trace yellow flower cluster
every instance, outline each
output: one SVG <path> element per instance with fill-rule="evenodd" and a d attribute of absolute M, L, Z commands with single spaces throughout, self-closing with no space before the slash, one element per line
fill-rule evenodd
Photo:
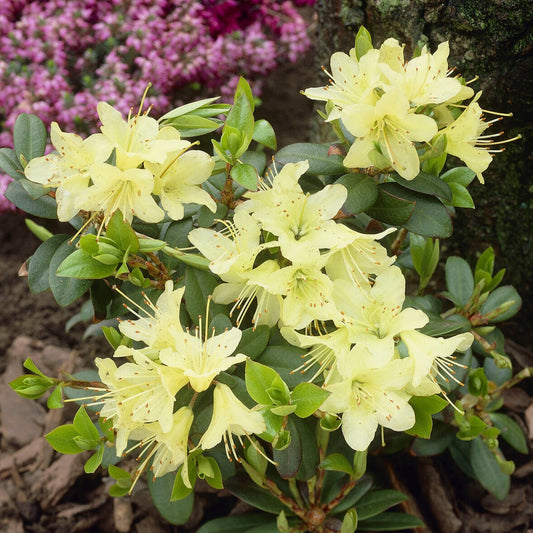
<path fill-rule="evenodd" d="M 322 87 L 309 88 L 302 92 L 308 98 L 327 102 L 327 121 L 340 120 L 347 131 L 355 138 L 344 159 L 344 165 L 349 168 L 375 167 L 379 170 L 394 171 L 407 180 L 413 180 L 420 172 L 420 156 L 433 149 L 438 138 L 445 138 L 445 152 L 461 159 L 477 176 L 483 184 L 483 173 L 490 163 L 494 135 L 481 135 L 491 122 L 484 122 L 483 111 L 477 102 L 480 92 L 466 105 L 462 105 L 463 101 L 473 97 L 475 92 L 456 77 L 450 77 L 451 70 L 448 66 L 449 42 L 442 42 L 433 55 L 424 45 L 419 55 L 406 62 L 404 58 L 404 47 L 395 39 L 389 38 L 377 49 L 371 48 L 359 57 L 355 47 L 348 53 L 335 52 L 331 57 L 330 85 Z"/>
<path fill-rule="evenodd" d="M 166 212 L 171 219 L 178 220 L 184 217 L 183 204 L 192 202 L 207 206 L 211 211 L 216 212 L 215 202 L 208 193 L 201 189 L 200 184 L 208 179 L 214 166 L 214 161 L 206 152 L 191 149 L 192 143 L 182 139 L 176 129 L 169 126 L 161 128 L 156 120 L 142 113 L 142 103 L 136 115 L 130 114 L 125 121 L 120 113 L 107 103 L 101 101 L 97 107 L 99 117 L 102 124 L 100 133 L 93 134 L 84 139 L 75 134 L 63 132 L 55 121 L 51 126 L 51 141 L 58 152 L 32 159 L 25 168 L 25 176 L 30 180 L 55 189 L 59 221 L 68 221 L 82 211 L 101 214 L 105 226 L 116 211 L 120 210 L 125 220 L 131 223 L 134 216 L 146 222 L 155 223 L 163 219 Z M 161 208 L 152 195 L 160 196 Z"/>

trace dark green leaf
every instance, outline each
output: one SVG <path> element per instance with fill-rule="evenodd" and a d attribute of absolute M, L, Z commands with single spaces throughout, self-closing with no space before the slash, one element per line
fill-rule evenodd
<path fill-rule="evenodd" d="M 148 485 L 152 499 L 156 507 L 163 518 L 170 523 L 176 525 L 184 524 L 190 517 L 192 511 L 194 500 L 194 493 L 191 492 L 187 497 L 178 501 L 171 502 L 170 499 L 176 473 L 170 473 L 158 478 L 154 478 L 149 472 L 148 477 Z"/>
<path fill-rule="evenodd" d="M 256 171 L 258 175 L 262 175 L 264 171 L 266 164 L 266 154 L 263 152 L 247 151 L 240 156 L 240 161 L 253 167 Z"/>
<path fill-rule="evenodd" d="M 14 150 L 7 148 L 0 148 L 0 169 L 17 181 L 24 177 L 24 171 L 20 163 Z"/>
<path fill-rule="evenodd" d="M 343 158 L 339 155 L 328 155 L 329 146 L 310 143 L 296 143 L 287 146 L 279 150 L 275 156 L 275 162 L 284 165 L 288 163 L 296 163 L 302 161 L 307 160 L 310 168 L 306 171 L 310 174 L 316 174 L 337 175 L 345 172 L 346 170 L 342 163 Z"/>
<path fill-rule="evenodd" d="M 417 456 L 430 456 L 437 455 L 444 452 L 450 443 L 454 438 L 454 433 L 449 425 L 438 421 L 434 421 L 434 426 L 429 439 L 421 438 L 416 438 L 413 443 L 411 450 L 412 453 Z"/>
<path fill-rule="evenodd" d="M 207 301 L 218 283 L 215 277 L 209 273 L 187 266 L 185 278 L 185 290 L 184 294 L 185 306 L 192 321 L 197 325 L 199 324 L 199 316 L 205 317 Z M 222 305 L 210 302 L 210 313 L 213 317 L 221 313 L 225 313 L 226 307 Z"/>
<path fill-rule="evenodd" d="M 270 328 L 264 324 L 255 328 L 250 328 L 243 330 L 241 340 L 236 349 L 236 353 L 243 353 L 252 359 L 256 359 L 265 349 L 268 343 L 270 336 Z"/>
<path fill-rule="evenodd" d="M 276 370 L 284 381 L 289 387 L 293 388 L 299 383 L 307 381 L 307 376 L 298 372 L 293 371 L 301 365 L 301 357 L 306 351 L 288 344 L 281 346 L 268 346 L 257 360 L 258 362 Z"/>
<path fill-rule="evenodd" d="M 384 189 L 382 184 L 378 188 L 378 198 L 371 208 L 367 209 L 366 213 L 370 216 L 382 222 L 396 226 L 404 226 L 413 214 L 415 209 L 415 202 L 401 198 Z"/>
<path fill-rule="evenodd" d="M 462 306 L 466 305 L 474 290 L 474 277 L 471 269 L 468 263 L 460 257 L 450 256 L 447 260 L 445 269 L 446 277 L 446 283 L 448 291 L 453 295 Z"/>
<path fill-rule="evenodd" d="M 269 515 L 261 514 L 243 514 L 245 515 L 228 516 L 212 520 L 203 525 L 198 529 L 197 533 L 250 533 L 251 529 L 261 528 L 258 533 L 263 532 L 268 533 L 277 531 L 275 519 Z M 272 527 L 276 529 L 269 529 Z"/>
<path fill-rule="evenodd" d="M 442 336 L 447 336 L 452 333 L 456 334 L 469 331 L 471 330 L 471 325 L 468 319 L 460 315 L 453 315 L 453 320 L 452 318 L 444 320 L 436 319 L 432 318 L 430 322 L 420 330 L 424 334 L 435 337 Z"/>
<path fill-rule="evenodd" d="M 391 175 L 392 179 L 403 187 L 407 189 L 429 195 L 438 197 L 448 201 L 452 201 L 452 191 L 446 182 L 439 178 L 430 174 L 421 171 L 413 180 L 407 180 L 394 173 Z"/>
<path fill-rule="evenodd" d="M 348 192 L 346 201 L 344 204 L 343 209 L 346 213 L 353 214 L 364 212 L 372 206 L 378 198 L 378 188 L 376 183 L 371 177 L 364 174 L 346 174 L 334 182 L 345 186 Z"/>
<path fill-rule="evenodd" d="M 4 194 L 5 197 L 17 207 L 29 214 L 43 218 L 53 219 L 57 219 L 57 205 L 55 199 L 49 196 L 43 196 L 34 200 L 19 182 L 13 181 L 8 186 Z"/>
<path fill-rule="evenodd" d="M 515 449 L 522 454 L 528 454 L 528 448 L 526 438 L 520 426 L 510 417 L 501 413 L 490 413 L 489 417 L 492 422 L 501 432 L 500 434 L 503 439 Z"/>
<path fill-rule="evenodd" d="M 377 515 L 389 508 L 408 499 L 406 495 L 399 491 L 393 490 L 379 490 L 369 492 L 357 503 L 356 507 L 359 518 L 362 521 Z"/>
<path fill-rule="evenodd" d="M 484 316 L 490 314 L 490 322 L 501 322 L 507 320 L 515 315 L 520 309 L 522 304 L 522 300 L 515 288 L 509 285 L 499 287 L 489 294 L 488 298 L 481 307 L 481 312 Z M 501 312 L 497 311 L 501 308 Z"/>
<path fill-rule="evenodd" d="M 265 490 L 259 487 L 246 476 L 239 475 L 225 480 L 224 484 L 227 489 L 240 499 L 249 504 L 261 510 L 269 513 L 278 514 L 284 509 L 283 504 L 275 497 Z"/>
<path fill-rule="evenodd" d="M 24 158 L 27 163 L 32 159 L 38 157 L 43 156 L 46 148 L 47 136 L 46 128 L 42 120 L 38 116 L 22 113 L 17 118 L 14 126 L 13 133 L 14 148 L 19 161 L 21 154 Z"/>
<path fill-rule="evenodd" d="M 493 452 L 488 447 L 482 439 L 479 437 L 472 441 L 471 446 L 470 460 L 472 468 L 477 478 L 483 487 L 493 494 L 498 499 L 503 500 L 508 493 L 510 486 L 510 476 L 502 472 Z"/>
<path fill-rule="evenodd" d="M 408 230 L 414 233 L 428 237 L 434 237 L 445 238 L 451 236 L 453 230 L 450 215 L 445 206 L 438 200 L 431 196 L 408 190 L 401 186 L 395 183 L 385 183 L 380 186 L 389 194 L 407 201 L 415 202 L 415 207 L 413 213 L 403 226 Z"/>
<path fill-rule="evenodd" d="M 60 245 L 69 239 L 69 235 L 54 235 L 40 245 L 34 253 L 30 260 L 28 271 L 28 282 L 30 290 L 34 293 L 40 293 L 50 288 L 49 277 L 49 270 L 51 259 Z"/>
<path fill-rule="evenodd" d="M 88 290 L 92 283 L 92 279 L 81 279 L 61 277 L 55 274 L 60 265 L 71 256 L 74 249 L 74 245 L 70 245 L 68 241 L 64 241 L 56 250 L 52 257 L 50 262 L 49 279 L 50 288 L 55 299 L 60 306 L 67 306 L 76 300 Z M 80 250 L 73 253 L 82 252 Z"/>
<path fill-rule="evenodd" d="M 387 512 L 363 521 L 361 519 L 357 528 L 361 531 L 396 531 L 424 527 L 424 523 L 419 518 L 412 515 L 396 512 Z"/>

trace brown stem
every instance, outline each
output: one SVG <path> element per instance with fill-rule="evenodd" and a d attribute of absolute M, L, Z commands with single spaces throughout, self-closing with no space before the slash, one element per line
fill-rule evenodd
<path fill-rule="evenodd" d="M 399 255 L 401 252 L 400 250 L 402 245 L 408 234 L 408 232 L 405 228 L 401 228 L 399 232 L 398 231 L 398 235 L 394 241 L 391 246 L 391 254 L 395 255 Z"/>
<path fill-rule="evenodd" d="M 321 509 L 327 514 L 338 505 L 341 503 L 341 502 L 354 487 L 358 481 L 351 478 L 340 490 L 337 496 L 330 502 Z"/>

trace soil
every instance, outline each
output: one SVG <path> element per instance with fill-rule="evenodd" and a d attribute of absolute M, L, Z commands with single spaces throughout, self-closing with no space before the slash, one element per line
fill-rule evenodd
<path fill-rule="evenodd" d="M 242 513 L 251 510 L 225 490 L 214 493 L 203 483 L 198 484 L 194 512 L 185 526 L 171 526 L 163 520 L 152 504 L 146 485 L 141 481 L 132 498 L 113 499 L 108 494 L 110 481 L 101 474 L 83 475 L 83 463 L 79 456 L 60 456 L 54 453 L 42 438 L 44 433 L 69 420 L 71 409 L 47 411 L 43 404 L 18 398 L 6 384 L 22 373 L 22 362 L 29 356 L 45 368 L 71 370 L 90 365 L 95 356 L 110 356 L 110 347 L 101 337 L 83 338 L 84 324 L 78 324 L 66 333 L 64 324 L 79 309 L 80 303 L 60 309 L 50 293 L 30 294 L 26 278 L 18 276 L 25 261 L 40 243 L 25 226 L 23 213 L 0 215 L 0 286 L 3 296 L 0 312 L 0 399 L 2 439 L 0 443 L 0 530 L 11 533 L 84 532 L 137 532 L 141 533 L 178 532 L 187 533 L 197 531 L 200 524 L 217 516 Z M 410 494 L 410 500 L 402 509 L 422 517 L 429 526 L 418 531 L 449 533 L 500 533 L 533 531 L 533 461 L 506 448 L 507 456 L 515 460 L 518 466 L 509 495 L 503 502 L 496 500 L 462 473 L 445 457 L 418 459 L 407 456 L 400 466 L 397 461 L 387 466 L 385 473 L 390 486 Z M 280 146 L 310 139 L 309 118 L 314 106 L 297 92 L 315 82 L 313 55 L 309 54 L 296 71 L 293 66 L 283 67 L 265 84 L 263 102 L 257 116 L 269 119 L 278 133 Z M 526 389 L 519 389 L 505 402 L 512 415 L 524 428 L 532 436 L 532 399 Z M 511 343 L 506 347 L 518 368 L 533 365 L 533 355 L 530 348 Z M 51 230 L 58 233 L 58 223 L 48 222 Z"/>

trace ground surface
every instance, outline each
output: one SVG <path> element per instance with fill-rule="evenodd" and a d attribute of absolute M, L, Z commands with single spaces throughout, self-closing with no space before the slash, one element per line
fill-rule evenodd
<path fill-rule="evenodd" d="M 67 420 L 73 415 L 69 409 L 48 412 L 42 404 L 18 398 L 6 384 L 22 373 L 22 363 L 28 355 L 41 367 L 53 374 L 59 368 L 68 372 L 86 365 L 97 355 L 111 355 L 108 346 L 101 338 L 82 339 L 84 327 L 78 324 L 67 334 L 64 325 L 78 307 L 60 309 L 49 292 L 34 295 L 29 292 L 25 278 L 17 276 L 19 269 L 39 244 L 26 228 L 22 214 L 0 215 L 0 285 L 2 297 L 0 308 L 0 407 L 1 414 L 0 469 L 0 531 L 14 533 L 126 532 L 153 533 L 176 531 L 187 533 L 196 531 L 201 523 L 214 516 L 246 512 L 247 508 L 225 491 L 214 495 L 201 483 L 191 519 L 185 526 L 167 526 L 152 505 L 146 486 L 141 483 L 132 498 L 113 499 L 108 496 L 109 480 L 97 474 L 91 476 L 83 475 L 83 463 L 78 456 L 60 456 L 53 453 L 41 435 Z M 506 501 L 499 502 L 452 467 L 446 458 L 420 460 L 406 457 L 401 470 L 391 464 L 387 471 L 391 486 L 410 493 L 411 498 L 404 510 L 423 516 L 428 524 L 428 531 L 447 533 L 500 533 L 533 531 L 533 462 L 527 457 L 514 457 L 519 467 L 512 479 L 512 489 Z M 308 119 L 313 106 L 297 93 L 314 80 L 311 55 L 297 71 L 291 66 L 282 69 L 267 82 L 260 115 L 271 120 L 280 137 L 280 146 L 309 139 Z M 510 413 L 532 435 L 533 428 L 524 422 L 533 417 L 531 395 L 523 387 L 508 397 L 505 402 Z M 517 369 L 533 364 L 531 350 L 522 331 L 520 337 L 521 345 L 510 343 L 507 352 L 513 356 Z"/>

